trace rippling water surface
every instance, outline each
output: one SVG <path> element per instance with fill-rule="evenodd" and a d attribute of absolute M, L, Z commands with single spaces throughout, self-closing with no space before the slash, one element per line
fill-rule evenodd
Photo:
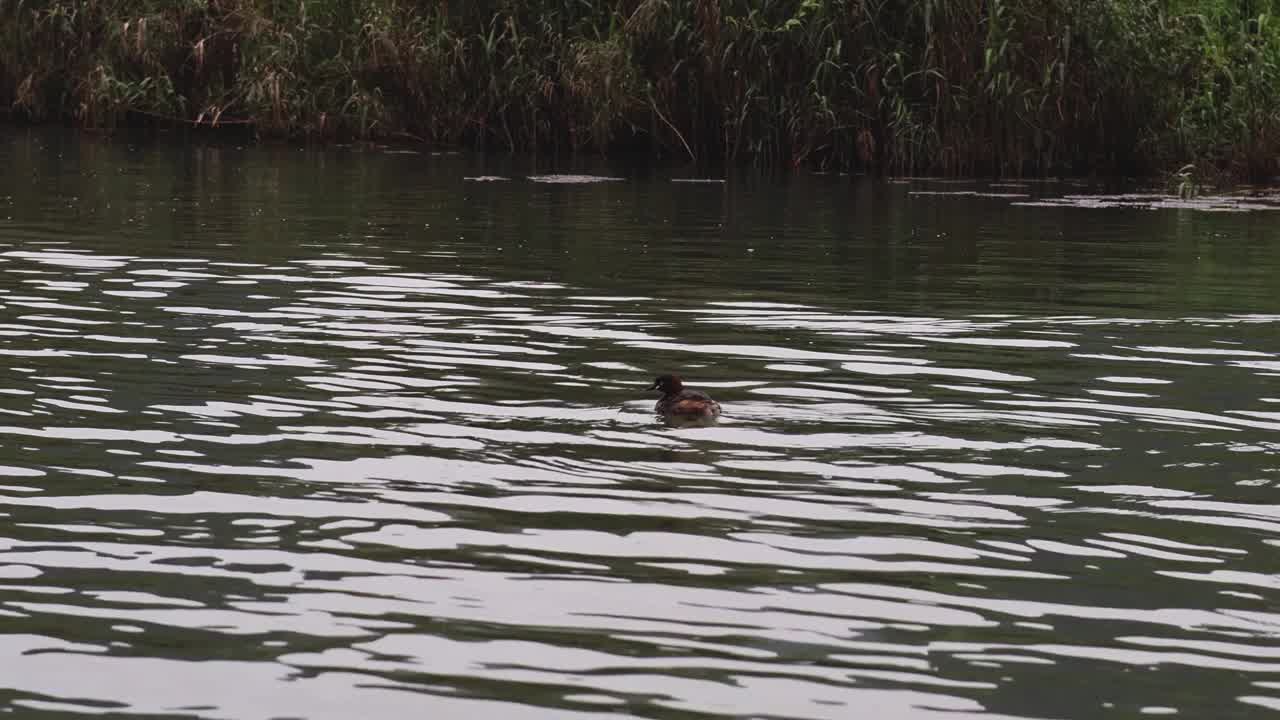
<path fill-rule="evenodd" d="M 1280 708 L 1280 281 L 1280 213 L 1205 213 L 1189 207 L 1074 207 L 1042 201 L 1080 188 L 861 182 L 827 176 L 674 183 L 669 175 L 597 167 L 611 182 L 530 181 L 565 169 L 492 167 L 471 156 L 227 147 L 166 147 L 9 132 L 0 142 L 0 706 L 21 717 L 384 718 L 429 717 L 1127 718 L 1149 713 L 1201 718 L 1258 717 Z M 660 372 L 677 370 L 725 404 L 719 427 L 672 430 L 655 421 L 645 386 Z"/>

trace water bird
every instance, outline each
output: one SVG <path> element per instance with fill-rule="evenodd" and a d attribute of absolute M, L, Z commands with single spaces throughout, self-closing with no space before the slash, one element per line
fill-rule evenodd
<path fill-rule="evenodd" d="M 706 393 L 698 390 L 686 389 L 681 378 L 673 374 L 665 374 L 655 378 L 654 383 L 647 389 L 660 391 L 662 395 L 655 405 L 655 412 L 670 424 L 683 425 L 689 424 L 706 425 L 714 423 L 719 417 L 721 410 L 720 405 Z"/>

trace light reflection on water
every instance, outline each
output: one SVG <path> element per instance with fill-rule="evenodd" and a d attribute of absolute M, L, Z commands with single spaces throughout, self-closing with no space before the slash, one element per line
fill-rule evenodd
<path fill-rule="evenodd" d="M 591 716 L 851 718 L 1131 717 L 1141 710 L 1229 718 L 1280 705 L 1274 548 L 1280 521 L 1275 502 L 1280 358 L 1274 297 L 1252 285 L 1259 311 L 1173 312 L 1158 295 L 1144 308 L 1029 302 L 1016 277 L 1017 253 L 1002 258 L 1015 299 L 989 303 L 960 292 L 974 265 L 961 258 L 924 309 L 915 286 L 853 301 L 836 286 L 794 281 L 745 292 L 731 270 L 766 278 L 784 261 L 701 259 L 688 237 L 649 236 L 651 255 L 599 266 L 599 282 L 583 282 L 580 268 L 548 273 L 559 244 L 584 242 L 573 224 L 507 229 L 503 241 L 523 254 L 509 259 L 448 237 L 425 250 L 383 228 L 364 244 L 300 211 L 285 246 L 266 248 L 194 222 L 175 226 L 209 243 L 162 242 L 170 226 L 97 217 L 77 228 L 37 209 L 0 227 L 0 509 L 7 520 L 0 542 L 0 701 L 19 711 L 223 717 Z M 655 422 L 644 389 L 655 373 L 677 368 L 725 404 L 719 427 L 674 430 Z M 545 190 L 493 182 L 478 191 L 555 206 Z M 443 224 L 437 209 L 402 218 L 406 226 Z M 473 220 L 443 232 L 483 233 L 493 220 Z M 370 190 L 371 216 L 399 203 Z M 705 288 L 678 285 L 698 267 L 708 272 Z M 915 262 L 896 268 L 902 284 L 919 280 Z M 1097 281 L 1088 277 L 1058 285 L 1066 296 Z M 601 211 L 606 229 L 625 210 Z M 943 240 L 919 253 L 951 252 Z"/>

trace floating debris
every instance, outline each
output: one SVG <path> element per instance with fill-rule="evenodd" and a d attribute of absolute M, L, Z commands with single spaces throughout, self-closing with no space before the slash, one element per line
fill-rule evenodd
<path fill-rule="evenodd" d="M 952 196 L 998 198 L 1028 198 L 1031 196 L 1027 193 L 995 192 L 986 192 L 973 190 L 957 191 L 910 191 L 907 195 L 914 196 Z"/>
<path fill-rule="evenodd" d="M 529 176 L 528 179 L 534 182 L 554 184 L 580 184 L 610 182 L 620 182 L 624 180 L 623 178 L 615 177 L 588 175 L 560 174 L 545 175 Z"/>
<path fill-rule="evenodd" d="M 677 183 L 700 184 L 726 184 L 726 179 L 707 178 L 672 178 L 670 182 Z"/>
<path fill-rule="evenodd" d="M 1079 194 L 1041 200 L 1011 203 L 1015 205 L 1037 207 L 1060 207 L 1097 209 L 1118 208 L 1141 209 L 1182 209 L 1206 212 L 1243 212 L 1273 210 L 1280 210 L 1280 199 L 1271 196 L 1255 197 L 1247 199 L 1237 196 L 1216 195 L 1193 198 L 1147 193 L 1126 193 L 1113 195 L 1089 195 Z"/>
<path fill-rule="evenodd" d="M 509 181 L 509 178 L 500 176 L 484 175 L 483 176 L 463 177 L 464 181 L 475 182 L 502 182 Z"/>

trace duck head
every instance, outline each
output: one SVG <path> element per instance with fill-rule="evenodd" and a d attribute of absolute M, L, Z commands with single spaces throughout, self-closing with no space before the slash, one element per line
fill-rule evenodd
<path fill-rule="evenodd" d="M 647 389 L 661 391 L 664 395 L 668 395 L 678 393 L 683 389 L 683 383 L 680 377 L 672 374 L 665 374 L 655 378 L 654 383 Z"/>

